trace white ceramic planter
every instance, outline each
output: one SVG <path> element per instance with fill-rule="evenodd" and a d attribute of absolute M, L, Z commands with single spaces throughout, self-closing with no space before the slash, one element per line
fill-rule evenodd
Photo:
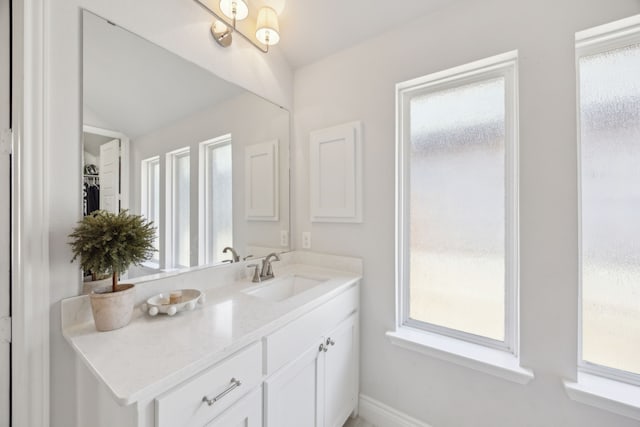
<path fill-rule="evenodd" d="M 117 292 L 95 293 L 89 294 L 96 329 L 99 331 L 109 331 L 121 328 L 127 325 L 131 320 L 135 299 L 135 289 L 133 284 L 122 284 L 117 287 Z"/>

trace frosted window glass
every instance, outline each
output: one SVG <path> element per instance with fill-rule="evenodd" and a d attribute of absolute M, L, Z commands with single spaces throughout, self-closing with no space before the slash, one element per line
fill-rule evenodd
<path fill-rule="evenodd" d="M 410 293 L 409 314 L 412 319 L 503 341 L 505 335 L 505 78 L 497 78 L 477 83 L 417 96 L 410 101 L 410 141 L 411 145 L 410 168 Z"/>
<path fill-rule="evenodd" d="M 228 254 L 223 254 L 222 250 L 227 246 L 233 246 L 232 218 L 232 153 L 231 142 L 223 145 L 215 145 L 208 148 L 207 153 L 208 170 L 207 221 L 207 245 L 208 263 L 219 262 L 228 258 Z"/>
<path fill-rule="evenodd" d="M 640 374 L 640 44 L 595 55 L 582 57 L 579 62 L 580 87 L 582 221 L 582 316 L 583 360 L 590 362 Z"/>
<path fill-rule="evenodd" d="M 187 153 L 176 156 L 174 163 L 174 196 L 173 200 L 174 230 L 173 240 L 174 246 L 174 267 L 186 267 L 190 266 L 190 157 Z"/>

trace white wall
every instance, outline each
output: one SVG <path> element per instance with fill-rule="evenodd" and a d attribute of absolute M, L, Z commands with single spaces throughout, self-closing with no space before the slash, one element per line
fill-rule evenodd
<path fill-rule="evenodd" d="M 531 426 L 633 426 L 638 422 L 570 401 L 563 390 L 561 378 L 575 378 L 577 353 L 577 189 L 574 32 L 640 12 L 638 0 L 599 1 L 595 0 L 489 0 L 458 2 L 396 30 L 295 71 L 294 81 L 294 137 L 297 153 L 294 161 L 295 239 L 300 248 L 300 231 L 311 231 L 314 251 L 364 257 L 365 273 L 362 289 L 361 348 L 361 392 L 437 427 L 486 426 L 496 427 Z M 515 49 L 519 49 L 520 85 L 521 337 L 521 364 L 534 369 L 537 378 L 525 387 L 390 345 L 384 333 L 394 327 L 394 227 L 395 83 Z M 309 131 L 353 120 L 363 120 L 364 224 L 310 224 L 308 190 L 308 139 Z"/>
<path fill-rule="evenodd" d="M 276 48 L 265 55 L 238 38 L 230 49 L 224 50 L 216 45 L 209 34 L 210 16 L 193 0 L 164 0 L 160 6 L 157 1 L 145 0 L 132 1 L 126 0 L 51 0 L 44 3 L 45 77 L 44 98 L 46 162 L 44 182 L 48 182 L 47 199 L 49 203 L 50 305 L 50 318 L 51 426 L 67 427 L 76 425 L 76 377 L 73 351 L 64 341 L 60 332 L 59 299 L 78 294 L 80 287 L 80 273 L 77 263 L 70 264 L 71 254 L 66 237 L 81 215 L 81 197 L 80 193 L 81 167 L 81 9 L 83 7 L 132 31 L 237 84 L 286 107 L 290 107 L 292 97 L 291 70 Z"/>
<path fill-rule="evenodd" d="M 83 125 L 86 125 L 103 129 L 114 129 L 113 125 L 107 122 L 96 113 L 96 112 L 85 105 L 83 107 Z"/>

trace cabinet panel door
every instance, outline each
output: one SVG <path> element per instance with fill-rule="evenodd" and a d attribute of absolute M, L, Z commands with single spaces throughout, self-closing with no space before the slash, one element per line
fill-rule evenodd
<path fill-rule="evenodd" d="M 327 335 L 327 351 L 324 355 L 324 367 L 323 371 L 324 379 L 324 427 L 341 427 L 351 413 L 355 409 L 357 396 L 357 366 L 354 360 L 357 354 L 356 345 L 356 316 L 351 316 Z"/>
<path fill-rule="evenodd" d="M 318 345 L 318 340 L 322 338 L 328 330 L 333 328 L 356 311 L 358 307 L 359 295 L 359 287 L 356 285 L 351 287 L 343 293 L 302 316 L 266 337 L 264 341 L 266 357 L 266 375 L 270 375 L 286 365 L 311 346 Z"/>
<path fill-rule="evenodd" d="M 265 381 L 264 385 L 265 399 L 265 427 L 318 427 L 322 425 L 319 416 L 319 400 L 318 390 L 320 351 L 316 345 L 305 352 L 296 360 Z"/>
<path fill-rule="evenodd" d="M 262 427 L 262 389 L 258 388 L 242 399 L 205 426 L 207 427 Z"/>

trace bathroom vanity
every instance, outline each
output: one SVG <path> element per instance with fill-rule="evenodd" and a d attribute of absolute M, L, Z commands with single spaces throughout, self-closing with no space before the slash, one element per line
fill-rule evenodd
<path fill-rule="evenodd" d="M 361 260 L 302 252 L 294 252 L 282 255 L 282 261 L 274 264 L 275 279 L 253 284 L 244 263 L 231 264 L 222 268 L 200 269 L 138 285 L 141 304 L 152 290 L 161 292 L 186 286 L 201 289 L 206 295 L 206 303 L 192 311 L 181 312 L 172 317 L 161 315 L 152 318 L 138 309 L 131 324 L 119 330 L 103 333 L 95 331 L 86 295 L 63 301 L 63 334 L 78 355 L 79 425 L 148 427 L 209 426 L 287 427 L 314 426 L 341 427 L 352 412 L 357 413 L 358 379 L 358 327 L 359 287 L 362 269 Z"/>

